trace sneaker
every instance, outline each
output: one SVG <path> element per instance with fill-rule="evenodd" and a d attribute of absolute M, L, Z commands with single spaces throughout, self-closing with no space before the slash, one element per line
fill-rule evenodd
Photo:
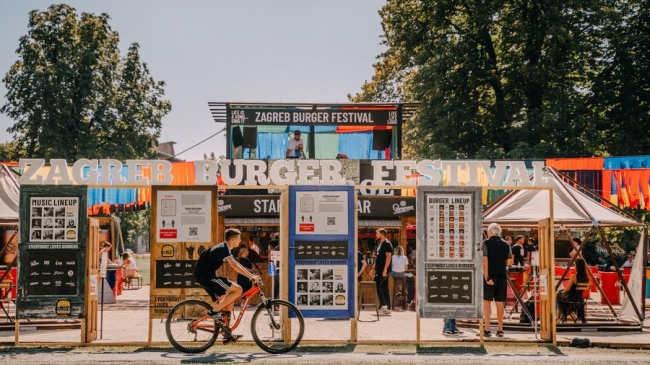
<path fill-rule="evenodd" d="M 390 309 L 387 308 L 387 306 L 383 306 L 379 309 L 379 313 L 381 314 L 388 315 L 391 313 Z"/>
<path fill-rule="evenodd" d="M 223 344 L 226 345 L 232 343 L 236 343 L 239 339 L 243 337 L 242 335 L 231 335 L 223 339 Z"/>
<path fill-rule="evenodd" d="M 227 320 L 227 322 L 228 324 L 231 316 L 231 312 L 227 311 L 218 311 L 210 310 L 209 309 L 208 314 L 218 320 L 223 320 L 224 315 L 225 316 Z"/>
<path fill-rule="evenodd" d="M 455 333 L 451 330 L 443 330 L 443 334 L 446 334 L 450 335 Z"/>

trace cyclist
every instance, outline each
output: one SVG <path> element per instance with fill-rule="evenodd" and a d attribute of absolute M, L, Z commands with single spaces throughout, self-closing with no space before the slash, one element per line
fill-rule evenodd
<path fill-rule="evenodd" d="M 219 322 L 224 316 L 228 322 L 224 324 L 222 331 L 224 337 L 223 342 L 225 344 L 236 341 L 239 336 L 233 336 L 228 329 L 229 322 L 235 299 L 242 293 L 242 288 L 237 284 L 230 281 L 225 277 L 217 276 L 217 271 L 225 261 L 238 273 L 247 277 L 254 283 L 261 283 L 261 278 L 253 274 L 235 260 L 230 251 L 239 246 L 241 239 L 241 231 L 231 228 L 225 231 L 225 241 L 207 249 L 201 253 L 196 264 L 194 273 L 196 281 L 200 284 L 211 297 L 213 301 L 217 302 L 209 314 L 214 316 Z M 217 299 L 223 297 L 220 301 Z"/>

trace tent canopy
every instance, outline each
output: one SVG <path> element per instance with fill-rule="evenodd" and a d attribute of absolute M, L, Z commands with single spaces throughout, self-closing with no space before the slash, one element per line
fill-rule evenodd
<path fill-rule="evenodd" d="M 6 166 L 2 164 L 0 167 L 0 223 L 5 223 L 17 224 L 19 217 L 19 186 L 12 174 Z"/>
<path fill-rule="evenodd" d="M 596 225 L 604 227 L 644 227 L 643 223 L 637 221 L 596 201 L 563 180 L 557 171 L 552 168 L 548 168 L 549 185 L 553 188 L 553 219 L 555 225 L 564 225 L 570 227 L 583 227 L 588 228 Z M 539 221 L 550 217 L 549 190 L 515 190 L 507 194 L 483 212 L 483 220 L 485 224 L 493 223 L 513 227 L 536 227 Z M 598 194 L 592 193 L 595 197 Z"/>

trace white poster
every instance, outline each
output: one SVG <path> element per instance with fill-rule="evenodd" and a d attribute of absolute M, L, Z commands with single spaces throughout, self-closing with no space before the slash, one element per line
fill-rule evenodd
<path fill-rule="evenodd" d="M 30 218 L 29 227 L 30 233 L 29 242 L 77 242 L 79 238 L 78 234 L 79 224 L 79 197 L 31 197 L 30 204 Z"/>
<path fill-rule="evenodd" d="M 296 194 L 296 235 L 309 234 L 335 234 L 348 235 L 348 191 L 298 191 Z"/>
<path fill-rule="evenodd" d="M 211 191 L 163 191 L 159 190 L 157 196 L 156 238 L 158 242 L 211 242 Z"/>
<path fill-rule="evenodd" d="M 458 260 L 473 260 L 472 244 L 473 240 L 473 196 L 469 194 L 427 194 L 426 198 L 427 220 L 426 224 L 427 230 L 427 260 L 437 259 Z"/>
<path fill-rule="evenodd" d="M 333 309 L 348 310 L 348 298 L 349 294 L 347 265 L 296 265 L 296 282 L 295 291 L 296 304 L 299 309 Z"/>

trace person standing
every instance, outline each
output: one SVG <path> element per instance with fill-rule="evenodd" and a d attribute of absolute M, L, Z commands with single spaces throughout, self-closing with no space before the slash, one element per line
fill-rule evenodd
<path fill-rule="evenodd" d="M 515 265 L 521 266 L 525 266 L 525 264 L 524 257 L 525 253 L 523 245 L 524 241 L 524 237 L 520 235 L 516 237 L 515 243 L 512 247 L 512 253 L 514 262 L 512 263 Z"/>
<path fill-rule="evenodd" d="M 511 246 L 500 237 L 502 231 L 500 225 L 493 223 L 488 226 L 488 239 L 483 242 L 483 256 L 482 261 L 484 281 L 483 300 L 485 329 L 484 336 L 491 337 L 491 302 L 495 300 L 497 311 L 497 321 L 498 323 L 496 335 L 503 338 L 503 323 L 507 290 L 507 262 L 512 257 Z"/>
<path fill-rule="evenodd" d="M 297 158 L 304 159 L 305 155 L 303 150 L 304 148 L 304 143 L 301 138 L 301 134 L 300 130 L 294 130 L 294 138 L 289 140 L 289 141 L 285 156 L 287 158 Z"/>
<path fill-rule="evenodd" d="M 391 242 L 386 238 L 387 232 L 383 227 L 376 230 L 376 238 L 378 242 L 377 251 L 374 267 L 371 272 L 375 280 L 377 292 L 380 302 L 379 314 L 390 314 L 390 297 L 388 285 L 388 277 L 391 272 L 392 250 L 393 250 Z"/>

